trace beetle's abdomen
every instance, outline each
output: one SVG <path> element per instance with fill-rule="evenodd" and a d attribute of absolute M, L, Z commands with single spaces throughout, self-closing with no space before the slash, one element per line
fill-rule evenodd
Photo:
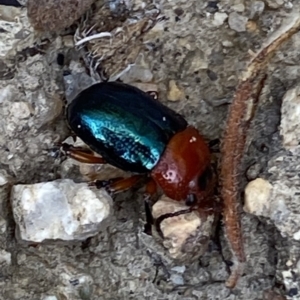
<path fill-rule="evenodd" d="M 147 94 L 134 87 L 120 83 L 100 83 L 90 87 L 79 94 L 72 102 L 69 106 L 67 112 L 67 119 L 73 131 L 93 150 L 99 154 L 109 163 L 115 166 L 128 171 L 140 173 L 147 172 L 152 169 L 156 165 L 169 141 L 174 134 L 185 129 L 187 125 L 186 121 L 182 117 L 152 98 Z"/>

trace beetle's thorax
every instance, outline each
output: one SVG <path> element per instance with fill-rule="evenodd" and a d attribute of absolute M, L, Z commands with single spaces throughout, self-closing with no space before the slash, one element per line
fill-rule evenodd
<path fill-rule="evenodd" d="M 185 200 L 189 194 L 200 194 L 198 181 L 200 177 L 210 164 L 210 153 L 207 145 L 203 138 L 194 127 L 189 126 L 189 127 L 173 136 L 156 166 L 152 170 L 151 175 L 167 196 L 175 200 Z"/>

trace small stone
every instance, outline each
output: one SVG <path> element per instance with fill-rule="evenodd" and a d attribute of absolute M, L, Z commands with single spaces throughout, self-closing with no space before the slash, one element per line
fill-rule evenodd
<path fill-rule="evenodd" d="M 182 274 L 186 271 L 186 266 L 182 265 L 184 266 L 176 266 L 172 268 L 171 267 L 171 271 L 176 272 Z"/>
<path fill-rule="evenodd" d="M 171 274 L 170 279 L 171 282 L 175 285 L 184 285 L 184 279 L 181 275 L 177 274 Z"/>
<path fill-rule="evenodd" d="M 41 299 L 44 300 L 58 300 L 56 296 L 51 295 L 47 295 L 49 296 L 45 296 L 44 298 Z"/>
<path fill-rule="evenodd" d="M 258 216 L 263 215 L 265 211 L 269 209 L 269 200 L 272 188 L 272 186 L 268 181 L 261 178 L 257 178 L 249 183 L 248 184 L 245 189 L 245 199 L 244 210 L 247 212 Z"/>
<path fill-rule="evenodd" d="M 255 1 L 251 4 L 250 9 L 250 19 L 255 18 L 253 17 L 258 16 L 262 14 L 265 8 L 265 3 L 262 1 Z"/>
<path fill-rule="evenodd" d="M 63 45 L 67 48 L 73 48 L 75 44 L 74 41 L 74 37 L 71 35 L 67 35 L 62 37 L 62 41 Z"/>
<path fill-rule="evenodd" d="M 196 211 L 164 219 L 159 226 L 164 236 L 163 243 L 164 247 L 168 250 L 170 256 L 174 259 L 182 261 L 201 256 L 206 250 L 213 230 L 214 216 L 213 214 L 204 216 L 200 215 Z M 152 206 L 152 214 L 155 219 L 165 214 L 184 210 L 188 208 L 184 203 L 172 200 L 164 195 Z"/>
<path fill-rule="evenodd" d="M 200 70 L 207 69 L 209 64 L 208 60 L 204 52 L 199 49 L 198 49 L 194 51 L 190 51 L 187 55 L 182 66 L 184 68 L 183 69 L 187 70 L 186 74 L 192 74 L 199 71 Z"/>
<path fill-rule="evenodd" d="M 293 261 L 292 260 L 288 260 L 286 263 L 287 268 L 288 267 L 292 267 L 293 265 Z"/>
<path fill-rule="evenodd" d="M 12 264 L 11 263 L 11 253 L 8 252 L 4 250 L 0 250 L 0 265 L 4 263 L 8 265 Z"/>
<path fill-rule="evenodd" d="M 0 172 L 0 186 L 2 186 L 6 184 L 10 181 L 10 179 L 9 181 L 10 177 L 7 173 L 6 171 L 1 169 Z"/>
<path fill-rule="evenodd" d="M 284 7 L 289 10 L 291 10 L 293 7 L 293 3 L 291 2 L 285 2 Z"/>
<path fill-rule="evenodd" d="M 0 186 L 2 186 L 6 184 L 8 182 L 7 177 L 6 177 L 1 174 L 0 175 Z"/>
<path fill-rule="evenodd" d="M 178 101 L 184 98 L 184 94 L 182 90 L 181 91 L 177 85 L 175 80 L 170 80 L 169 83 L 169 88 L 167 96 L 167 99 L 171 101 Z"/>
<path fill-rule="evenodd" d="M 244 12 L 245 10 L 245 5 L 243 3 L 240 3 L 236 4 L 232 6 L 231 7 L 232 10 L 236 12 Z"/>
<path fill-rule="evenodd" d="M 13 103 L 12 104 L 10 110 L 11 115 L 15 118 L 18 119 L 25 119 L 29 118 L 32 110 L 29 104 L 25 102 L 15 102 Z"/>
<path fill-rule="evenodd" d="M 229 14 L 228 23 L 230 28 L 235 31 L 238 32 L 242 32 L 246 31 L 246 25 L 248 21 L 248 18 L 241 15 L 236 12 L 233 12 Z"/>
<path fill-rule="evenodd" d="M 184 36 L 186 37 L 182 37 L 178 38 L 178 44 L 179 46 L 184 48 L 188 50 L 188 51 L 192 51 L 191 50 L 193 46 L 192 45 L 191 40 L 189 36 Z"/>
<path fill-rule="evenodd" d="M 36 104 L 34 112 L 35 114 L 36 119 L 35 124 L 36 128 L 39 128 L 44 125 L 52 121 L 61 114 L 63 107 L 63 103 L 59 94 L 54 94 L 50 95 L 45 92 L 45 91 L 40 89 L 35 93 L 36 99 Z"/>
<path fill-rule="evenodd" d="M 266 0 L 266 2 L 269 8 L 276 9 L 280 7 L 284 4 L 284 0 Z"/>
<path fill-rule="evenodd" d="M 144 82 L 151 82 L 153 78 L 153 75 L 149 68 L 145 68 L 144 67 L 137 65 L 133 65 L 135 66 L 130 67 L 129 71 L 120 76 L 121 81 L 128 83 L 137 81 Z"/>
<path fill-rule="evenodd" d="M 259 176 L 261 169 L 261 165 L 257 163 L 254 163 L 254 164 L 250 166 L 246 172 L 247 179 L 250 181 L 254 180 L 255 179 Z"/>
<path fill-rule="evenodd" d="M 222 40 L 222 45 L 227 48 L 233 47 L 233 43 L 231 41 L 227 40 L 223 41 Z"/>
<path fill-rule="evenodd" d="M 281 116 L 280 133 L 283 138 L 283 144 L 285 148 L 290 149 L 299 146 L 300 126 L 300 121 L 299 123 L 300 115 L 300 85 L 294 88 L 287 91 L 284 96 L 281 108 L 281 112 L 282 118 Z"/>
<path fill-rule="evenodd" d="M 16 185 L 12 188 L 11 199 L 14 217 L 16 222 L 20 239 L 32 242 L 41 242 L 45 240 L 84 240 L 89 237 L 94 236 L 103 226 L 102 222 L 109 216 L 111 209 L 111 198 L 105 190 L 93 190 L 85 183 L 76 184 L 72 180 L 67 179 L 29 185 Z"/>
<path fill-rule="evenodd" d="M 15 93 L 15 89 L 13 85 L 8 85 L 0 89 L 0 104 L 6 101 L 7 102 L 9 102 L 13 100 L 13 97 Z"/>
<path fill-rule="evenodd" d="M 225 13 L 220 12 L 216 12 L 214 15 L 213 25 L 217 27 L 223 25 L 225 21 L 228 17 L 229 16 Z"/>

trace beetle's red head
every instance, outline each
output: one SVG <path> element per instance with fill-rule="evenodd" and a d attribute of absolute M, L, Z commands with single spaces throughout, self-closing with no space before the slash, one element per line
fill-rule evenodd
<path fill-rule="evenodd" d="M 158 163 L 152 171 L 151 175 L 167 196 L 175 200 L 185 200 L 188 206 L 189 205 L 201 204 L 201 201 L 205 200 L 212 189 L 213 183 L 213 174 L 210 162 L 210 153 L 207 145 L 203 138 L 194 127 L 188 127 L 183 131 L 178 133 L 171 139 Z"/>

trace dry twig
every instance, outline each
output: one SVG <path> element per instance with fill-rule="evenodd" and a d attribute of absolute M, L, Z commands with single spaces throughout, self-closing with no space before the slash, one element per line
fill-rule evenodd
<path fill-rule="evenodd" d="M 229 111 L 227 125 L 225 131 L 222 148 L 221 176 L 222 184 L 221 193 L 224 203 L 224 220 L 228 239 L 234 256 L 235 264 L 231 274 L 226 283 L 227 286 L 233 288 L 236 284 L 243 270 L 243 264 L 246 260 L 244 249 L 240 220 L 239 204 L 240 168 L 246 141 L 247 132 L 255 107 L 255 105 L 262 89 L 265 77 L 265 69 L 270 58 L 282 43 L 287 40 L 300 29 L 300 15 L 298 12 L 287 25 L 278 30 L 275 37 L 254 56 L 240 80 Z"/>

